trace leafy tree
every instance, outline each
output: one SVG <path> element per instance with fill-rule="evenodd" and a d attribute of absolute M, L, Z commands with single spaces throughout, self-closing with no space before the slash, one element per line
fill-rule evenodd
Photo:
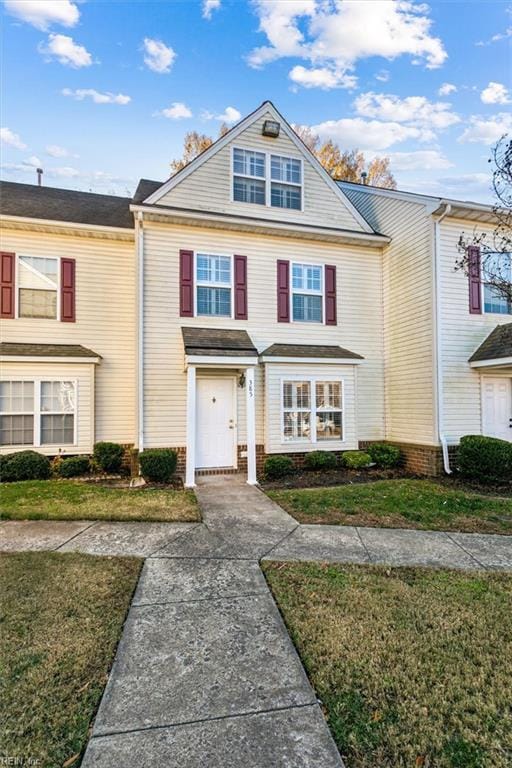
<path fill-rule="evenodd" d="M 205 134 L 201 134 L 196 131 L 190 131 L 185 134 L 184 141 L 183 154 L 181 158 L 173 160 L 170 165 L 171 169 L 171 174 L 175 174 L 189 163 L 196 157 L 211 146 L 214 142 L 213 138 Z M 222 123 L 219 130 L 219 138 L 225 135 L 229 129 L 225 123 Z"/>
<path fill-rule="evenodd" d="M 495 200 L 493 211 L 496 223 L 492 233 L 479 232 L 476 227 L 473 232 L 469 234 L 462 232 L 458 241 L 459 257 L 456 261 L 455 270 L 461 270 L 468 276 L 474 264 L 469 249 L 473 245 L 480 249 L 480 265 L 487 284 L 491 285 L 495 295 L 512 305 L 511 261 L 512 257 L 512 139 L 507 135 L 503 135 L 493 148 L 488 162 L 493 165 L 492 178 L 492 186 Z"/>

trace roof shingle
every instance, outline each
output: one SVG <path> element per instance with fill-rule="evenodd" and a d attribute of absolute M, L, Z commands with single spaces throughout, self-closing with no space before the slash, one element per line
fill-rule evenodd
<path fill-rule="evenodd" d="M 186 355 L 258 356 L 257 350 L 245 330 L 186 327 L 182 327 L 182 333 Z"/>
<path fill-rule="evenodd" d="M 33 357 L 55 357 L 70 358 L 74 357 L 81 358 L 89 357 L 94 358 L 101 358 L 101 355 L 91 350 L 80 345 L 62 344 L 42 344 L 1 342 L 0 345 L 0 356 L 11 356 L 16 357 L 20 356 Z"/>
<path fill-rule="evenodd" d="M 498 325 L 489 335 L 473 354 L 469 359 L 469 362 L 477 362 L 487 360 L 494 360 L 502 358 L 512 357 L 512 322 L 504 325 Z"/>
<path fill-rule="evenodd" d="M 360 355 L 336 345 L 313 345 L 291 344 L 281 344 L 275 343 L 262 352 L 262 356 L 277 357 L 316 358 L 349 359 L 365 359 Z"/>

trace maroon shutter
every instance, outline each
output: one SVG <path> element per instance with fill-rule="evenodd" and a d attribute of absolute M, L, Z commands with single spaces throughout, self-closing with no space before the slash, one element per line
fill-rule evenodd
<path fill-rule="evenodd" d="M 337 325 L 337 310 L 336 287 L 336 266 L 325 265 L 325 321 L 326 325 Z"/>
<path fill-rule="evenodd" d="M 234 313 L 235 319 L 239 319 L 246 320 L 248 316 L 247 293 L 247 257 L 243 255 L 234 255 L 234 288 L 235 294 Z"/>
<path fill-rule="evenodd" d="M 75 259 L 65 258 L 61 258 L 61 314 L 60 318 L 62 322 L 75 322 Z"/>
<path fill-rule="evenodd" d="M 5 319 L 10 318 L 14 318 L 15 296 L 15 253 L 0 252 L 0 317 Z"/>
<path fill-rule="evenodd" d="M 185 250 L 180 250 L 180 271 L 179 275 L 180 283 L 180 317 L 193 317 L 194 310 L 193 291 L 193 251 Z"/>
<path fill-rule="evenodd" d="M 277 260 L 277 318 L 278 322 L 290 322 L 290 300 L 289 296 L 290 292 L 289 271 L 289 260 Z"/>
<path fill-rule="evenodd" d="M 469 310 L 471 314 L 482 314 L 481 285 L 481 278 L 480 249 L 476 246 L 469 246 L 467 251 L 468 253 L 468 269 L 469 291 Z"/>

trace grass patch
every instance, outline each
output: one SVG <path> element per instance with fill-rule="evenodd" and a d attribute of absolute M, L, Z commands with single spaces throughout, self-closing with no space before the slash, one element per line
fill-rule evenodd
<path fill-rule="evenodd" d="M 484 495 L 460 489 L 454 489 L 431 480 L 400 479 L 378 481 L 374 483 L 310 489 L 267 491 L 268 495 L 302 523 L 311 523 L 439 530 L 512 534 L 512 498 Z"/>
<path fill-rule="evenodd" d="M 76 554 L 38 553 L 2 554 L 0 562 L 0 672 L 2 693 L 0 699 L 0 759 L 14 759 L 46 768 L 77 765 L 87 740 L 90 724 L 99 703 L 142 562 L 134 558 L 110 558 Z"/>
<path fill-rule="evenodd" d="M 1 518 L 6 519 L 96 520 L 131 521 L 161 521 L 166 522 L 197 521 L 201 520 L 195 494 L 191 491 L 180 491 L 157 489 L 127 489 L 111 488 L 70 480 L 49 480 L 45 481 L 28 481 L 4 484 L 2 488 L 2 507 Z"/>
<path fill-rule="evenodd" d="M 510 702 L 512 683 L 512 576 L 503 574 L 475 574 L 415 568 L 388 569 L 375 567 L 310 564 L 264 563 L 264 571 L 313 684 L 324 707 L 333 736 L 349 768 L 508 768 L 512 763 L 512 713 Z"/>

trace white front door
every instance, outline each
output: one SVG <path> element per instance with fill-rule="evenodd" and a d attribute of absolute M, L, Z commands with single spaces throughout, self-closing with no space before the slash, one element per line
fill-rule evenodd
<path fill-rule="evenodd" d="M 512 441 L 512 378 L 506 377 L 482 377 L 483 401 L 483 434 L 505 440 Z"/>
<path fill-rule="evenodd" d="M 197 378 L 196 458 L 196 468 L 221 467 L 235 467 L 236 428 L 235 417 L 235 378 Z"/>

